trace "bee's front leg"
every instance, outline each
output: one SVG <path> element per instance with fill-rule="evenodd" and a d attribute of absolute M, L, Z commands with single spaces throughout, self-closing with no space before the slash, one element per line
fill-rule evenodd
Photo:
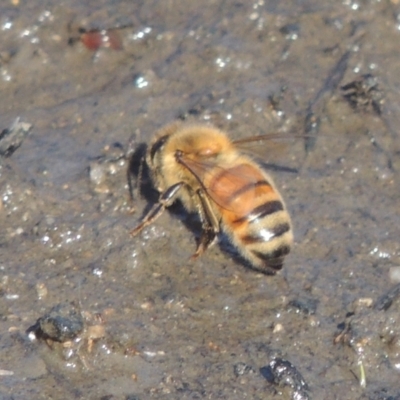
<path fill-rule="evenodd" d="M 174 201 L 176 196 L 179 191 L 185 184 L 184 182 L 180 182 L 171 186 L 164 191 L 160 196 L 158 203 L 155 204 L 144 217 L 141 221 L 130 233 L 133 236 L 135 236 L 143 230 L 144 228 L 152 223 L 162 214 L 166 207 L 170 206 Z"/>

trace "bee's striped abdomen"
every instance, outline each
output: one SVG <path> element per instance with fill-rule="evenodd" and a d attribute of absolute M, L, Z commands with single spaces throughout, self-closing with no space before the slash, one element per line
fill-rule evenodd
<path fill-rule="evenodd" d="M 215 193 L 215 197 L 219 200 L 219 207 L 225 231 L 231 236 L 233 241 L 244 257 L 250 261 L 256 268 L 266 272 L 273 273 L 282 267 L 283 259 L 290 251 L 292 240 L 292 232 L 290 219 L 280 195 L 276 190 L 271 180 L 261 169 L 258 165 L 251 163 L 237 165 L 232 168 L 222 170 L 210 183 L 210 194 Z"/>

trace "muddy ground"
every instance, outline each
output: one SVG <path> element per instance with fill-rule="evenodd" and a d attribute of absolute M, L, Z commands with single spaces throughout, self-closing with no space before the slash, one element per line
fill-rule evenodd
<path fill-rule="evenodd" d="M 7 147 L 0 157 L 0 266 L 1 274 L 0 399 L 342 399 L 400 399 L 400 304 L 396 290 L 390 300 L 380 298 L 399 282 L 400 251 L 399 176 L 400 167 L 399 106 L 400 74 L 400 6 L 397 1 L 219 1 L 191 2 L 177 1 L 70 0 L 65 2 L 3 0 L 0 5 L 0 129 L 4 140 L 16 118 L 33 126 L 19 147 Z M 257 146 L 257 151 L 268 164 L 292 216 L 296 242 L 280 274 L 271 277 L 249 270 L 224 241 L 195 262 L 189 261 L 199 234 L 199 222 L 176 206 L 134 239 L 129 234 L 150 202 L 158 199 L 150 189 L 140 195 L 134 187 L 134 202 L 130 202 L 127 179 L 128 157 L 133 152 L 132 170 L 136 171 L 142 144 L 149 141 L 157 128 L 177 118 L 213 123 L 237 138 L 280 131 L 283 136 L 304 135 L 276 146 L 272 141 Z M 75 310 L 86 326 L 77 337 L 61 342 L 36 338 L 26 330 L 57 305 Z M 276 358 L 292 363 L 287 382 L 265 378 L 265 369 Z M 292 381 L 298 372 L 307 384 Z"/>

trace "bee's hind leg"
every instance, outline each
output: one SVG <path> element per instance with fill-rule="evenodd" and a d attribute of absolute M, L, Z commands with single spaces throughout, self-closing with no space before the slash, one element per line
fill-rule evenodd
<path fill-rule="evenodd" d="M 196 251 L 191 257 L 192 260 L 196 259 L 200 256 L 211 246 L 216 242 L 217 236 L 216 232 L 215 231 L 211 226 L 207 226 L 203 225 L 202 228 L 202 232 Z"/>
<path fill-rule="evenodd" d="M 144 217 L 141 221 L 130 233 L 133 236 L 135 236 L 143 230 L 144 228 L 152 223 L 162 214 L 166 207 L 170 206 L 174 201 L 177 194 L 181 188 L 185 185 L 184 182 L 180 182 L 171 186 L 163 192 L 160 196 L 158 203 L 155 204 Z"/>
<path fill-rule="evenodd" d="M 196 259 L 200 256 L 211 246 L 216 242 L 217 236 L 220 230 L 220 225 L 218 220 L 213 211 L 208 198 L 204 193 L 203 189 L 197 190 L 197 193 L 199 202 L 197 204 L 199 214 L 202 224 L 202 232 L 198 244 L 196 251 L 191 257 L 191 259 Z"/>

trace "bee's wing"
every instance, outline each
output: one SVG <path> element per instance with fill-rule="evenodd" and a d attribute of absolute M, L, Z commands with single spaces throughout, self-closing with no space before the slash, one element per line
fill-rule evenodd
<path fill-rule="evenodd" d="M 246 207 L 250 208 L 255 198 L 260 195 L 260 181 L 264 182 L 264 176 L 253 166 L 239 164 L 238 166 L 225 166 L 211 160 L 203 161 L 199 161 L 184 157 L 181 160 L 183 164 L 195 177 L 209 198 L 221 208 L 240 214 L 246 212 Z M 210 180 L 207 178 L 207 174 L 212 174 L 212 177 L 217 177 L 217 184 L 208 186 L 204 183 Z M 231 201 L 235 197 L 239 196 L 241 192 L 245 193 L 244 201 L 239 205 Z"/>
<path fill-rule="evenodd" d="M 303 162 L 306 155 L 303 140 L 297 139 L 304 139 L 306 135 L 294 134 L 290 134 L 272 133 L 274 134 L 257 135 L 234 140 L 232 143 L 237 147 L 239 151 L 248 155 L 253 159 L 264 169 L 268 171 L 272 171 L 298 173 L 299 167 Z"/>
<path fill-rule="evenodd" d="M 285 140 L 294 138 L 299 137 L 304 137 L 304 135 L 289 135 L 277 133 L 271 133 L 273 134 L 256 135 L 238 139 L 234 140 L 232 143 L 239 146 L 244 144 L 247 143 L 258 142 L 276 140 Z"/>

